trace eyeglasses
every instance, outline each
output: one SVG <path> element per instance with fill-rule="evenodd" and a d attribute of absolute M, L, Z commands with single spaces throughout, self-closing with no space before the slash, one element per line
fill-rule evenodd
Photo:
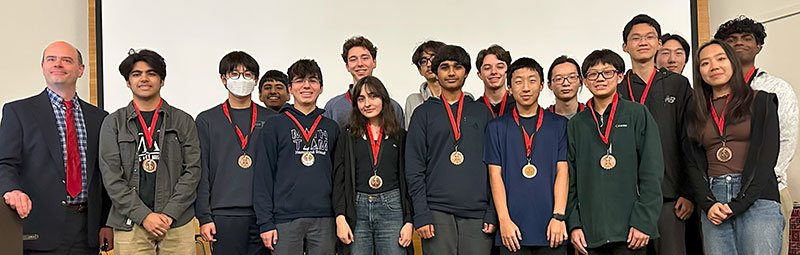
<path fill-rule="evenodd" d="M 416 63 L 420 66 L 421 66 L 432 63 L 432 56 L 431 58 L 427 58 L 423 57 Z"/>
<path fill-rule="evenodd" d="M 594 81 L 598 79 L 601 74 L 604 79 L 609 79 L 611 78 L 618 73 L 620 73 L 616 70 L 604 70 L 606 71 L 598 72 L 594 72 L 586 73 L 585 78 L 590 81 Z"/>
<path fill-rule="evenodd" d="M 576 74 L 569 74 L 571 75 L 565 77 L 559 76 L 557 76 L 551 80 L 551 83 L 554 84 L 563 84 L 566 82 L 564 81 L 569 81 L 570 84 L 575 83 L 577 83 L 580 79 L 580 77 Z"/>
<path fill-rule="evenodd" d="M 255 79 L 256 75 L 252 72 L 248 71 L 241 73 L 237 71 L 233 71 L 228 73 L 229 78 L 234 80 L 238 80 L 239 78 L 243 76 L 244 78 L 248 80 L 252 80 Z"/>

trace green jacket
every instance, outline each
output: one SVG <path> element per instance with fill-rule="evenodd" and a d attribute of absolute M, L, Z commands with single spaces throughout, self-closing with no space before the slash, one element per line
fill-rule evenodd
<path fill-rule="evenodd" d="M 608 243 L 626 242 L 631 226 L 653 238 L 658 238 L 657 221 L 660 213 L 662 202 L 661 184 L 664 172 L 664 166 L 658 126 L 644 105 L 626 100 L 619 100 L 609 141 L 612 145 L 612 154 L 616 159 L 616 166 L 610 170 L 603 169 L 600 164 L 601 157 L 605 155 L 608 147 L 601 138 L 591 110 L 579 112 L 568 123 L 569 190 L 567 208 L 567 227 L 570 231 L 576 228 L 582 228 L 589 248 L 594 248 Z M 602 117 L 598 116 L 603 132 L 611 109 L 610 104 Z"/>

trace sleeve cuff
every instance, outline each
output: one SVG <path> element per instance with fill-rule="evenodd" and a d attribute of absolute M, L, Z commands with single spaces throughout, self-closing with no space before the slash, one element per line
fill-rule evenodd
<path fill-rule="evenodd" d="M 429 225 L 433 224 L 433 217 L 431 212 L 430 211 L 428 212 L 420 213 L 416 214 L 413 218 L 414 228 L 417 229 L 423 226 Z"/>

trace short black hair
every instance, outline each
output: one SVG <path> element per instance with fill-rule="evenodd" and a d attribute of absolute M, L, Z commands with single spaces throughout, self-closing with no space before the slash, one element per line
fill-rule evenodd
<path fill-rule="evenodd" d="M 581 72 L 585 76 L 588 69 L 598 64 L 610 64 L 615 68 L 617 72 L 621 73 L 625 71 L 625 64 L 623 60 L 620 55 L 611 50 L 607 49 L 603 49 L 599 50 L 596 50 L 592 52 L 583 60 Z"/>
<path fill-rule="evenodd" d="M 373 59 L 377 59 L 377 47 L 375 47 L 371 41 L 366 38 L 362 36 L 355 36 L 346 40 L 343 45 L 343 50 L 341 55 L 344 62 L 347 63 L 348 54 L 350 49 L 354 47 L 362 47 L 366 49 L 370 54 Z"/>
<path fill-rule="evenodd" d="M 463 66 L 468 74 L 471 68 L 470 62 L 470 57 L 466 50 L 460 46 L 454 45 L 446 45 L 439 48 L 432 62 L 431 69 L 434 73 L 438 74 L 438 68 L 441 63 L 447 61 L 454 61 Z"/>
<path fill-rule="evenodd" d="M 166 78 L 166 65 L 165 61 L 163 57 L 157 53 L 151 50 L 145 49 L 139 50 L 138 52 L 133 49 L 130 49 L 127 57 L 123 60 L 119 66 L 120 74 L 124 77 L 126 81 L 129 81 L 129 76 L 135 64 L 142 61 L 148 64 L 160 77 L 162 81 Z"/>
<path fill-rule="evenodd" d="M 289 84 L 287 75 L 282 72 L 278 70 L 268 70 L 260 80 L 259 83 L 259 93 L 263 87 L 263 84 L 268 81 L 273 81 L 282 83 L 288 92 L 288 88 Z"/>
<path fill-rule="evenodd" d="M 554 67 L 560 64 L 565 63 L 570 63 L 574 65 L 578 74 L 578 75 L 581 79 L 583 76 L 579 65 L 576 60 L 565 55 L 562 55 L 555 59 L 550 66 L 548 72 L 548 77 L 547 81 L 549 82 L 552 80 L 553 72 Z"/>
<path fill-rule="evenodd" d="M 758 45 L 763 45 L 766 37 L 767 37 L 764 26 L 760 23 L 743 15 L 728 21 L 720 25 L 714 36 L 715 39 L 724 40 L 728 38 L 732 34 L 737 33 L 741 33 L 752 34 L 755 38 Z"/>
<path fill-rule="evenodd" d="M 660 39 L 661 33 L 661 28 L 659 24 L 656 20 L 649 16 L 645 14 L 639 14 L 632 18 L 625 26 L 622 35 L 623 43 L 627 43 L 627 37 L 630 33 L 634 25 L 641 24 L 648 24 L 656 30 L 657 35 Z"/>
<path fill-rule="evenodd" d="M 412 56 L 412 62 L 419 70 L 420 64 L 419 66 L 419 62 L 422 58 L 424 52 L 431 52 L 436 53 L 438 48 L 439 48 L 446 45 L 442 42 L 433 40 L 429 40 L 419 45 L 415 50 Z"/>
<path fill-rule="evenodd" d="M 685 61 L 688 63 L 690 53 L 691 53 L 690 49 L 691 49 L 689 44 L 688 43 L 684 38 L 677 34 L 674 34 L 666 33 L 660 37 L 663 44 L 670 40 L 674 40 L 678 42 L 681 46 L 683 49 L 685 53 Z M 654 62 L 658 55 L 658 54 L 656 54 L 654 58 Z"/>
<path fill-rule="evenodd" d="M 323 84 L 323 79 L 320 67 L 315 60 L 311 59 L 300 59 L 294 63 L 288 68 L 287 72 L 289 84 L 286 85 L 291 87 L 291 81 L 297 78 L 313 77 L 318 78 L 321 87 Z"/>
<path fill-rule="evenodd" d="M 489 48 L 481 50 L 478 54 L 476 60 L 476 69 L 480 70 L 483 63 L 485 57 L 489 55 L 495 55 L 499 60 L 504 62 L 509 66 L 512 61 L 511 53 L 500 46 L 495 44 L 489 47 Z"/>
<path fill-rule="evenodd" d="M 235 70 L 236 67 L 240 65 L 244 66 L 247 70 L 254 73 L 256 78 L 259 77 L 259 66 L 256 60 L 250 55 L 245 52 L 241 51 L 234 51 L 227 54 L 220 60 L 219 67 L 219 74 L 224 75 Z"/>
<path fill-rule="evenodd" d="M 511 64 L 506 72 L 506 76 L 507 85 L 511 87 L 512 81 L 513 73 L 520 69 L 527 68 L 536 71 L 539 75 L 541 81 L 543 78 L 543 69 L 541 65 L 535 60 L 531 58 L 527 57 L 523 57 L 516 60 Z"/>

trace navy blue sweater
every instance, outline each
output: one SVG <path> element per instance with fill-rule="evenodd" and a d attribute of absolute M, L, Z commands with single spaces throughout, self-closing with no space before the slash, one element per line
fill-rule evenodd
<path fill-rule="evenodd" d="M 448 115 L 440 98 L 431 97 L 414 110 L 409 126 L 406 144 L 406 171 L 409 193 L 412 199 L 414 211 L 414 227 L 418 228 L 433 223 L 431 209 L 464 218 L 482 219 L 487 223 L 496 224 L 496 214 L 492 203 L 486 164 L 482 161 L 483 151 L 484 131 L 488 121 L 492 119 L 491 113 L 483 103 L 475 101 L 469 96 L 465 96 L 461 119 L 461 139 L 458 150 L 464 154 L 464 162 L 457 167 L 450 162 L 450 155 L 454 150 L 454 136 Z M 458 103 L 453 103 L 451 107 L 454 117 L 457 113 Z"/>
<path fill-rule="evenodd" d="M 197 115 L 196 123 L 201 147 L 201 158 L 202 176 L 197 189 L 197 198 L 195 202 L 195 213 L 201 225 L 206 223 L 213 222 L 212 215 L 246 216 L 254 215 L 252 199 L 252 190 L 253 166 L 243 170 L 238 164 L 238 159 L 242 154 L 239 138 L 234 128 L 225 115 L 221 104 L 220 104 Z M 256 145 L 261 131 L 264 127 L 267 118 L 275 114 L 275 111 L 256 105 L 257 112 L 256 123 L 252 133 L 248 139 L 248 144 L 244 151 L 255 161 Z M 238 125 L 244 136 L 248 133 L 251 120 L 251 110 L 246 110 L 246 116 L 237 116 L 230 107 L 231 113 L 231 118 Z"/>
<path fill-rule="evenodd" d="M 314 121 L 325 111 L 318 108 L 306 115 L 296 109 L 291 105 L 287 105 L 276 115 L 267 120 L 267 125 L 262 130 L 257 146 L 253 185 L 253 202 L 259 227 L 261 233 L 275 229 L 276 224 L 288 222 L 298 218 L 333 217 L 332 196 L 332 165 L 333 151 L 339 131 L 339 125 L 331 119 L 322 117 L 308 144 L 304 143 L 303 135 L 294 122 L 285 112 L 291 113 L 306 130 L 310 129 Z M 302 164 L 300 158 L 304 151 L 310 151 L 315 157 L 314 165 L 306 167 Z"/>

